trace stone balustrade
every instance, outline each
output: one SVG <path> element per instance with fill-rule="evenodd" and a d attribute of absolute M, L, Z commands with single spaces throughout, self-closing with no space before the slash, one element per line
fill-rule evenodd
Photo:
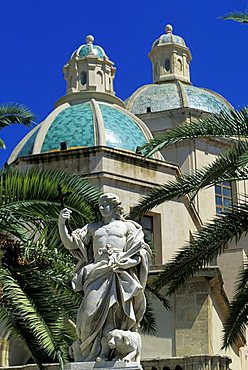
<path fill-rule="evenodd" d="M 227 357 L 218 356 L 218 355 L 214 356 L 206 355 L 197 355 L 199 356 L 177 357 L 164 359 L 148 360 L 143 360 L 142 363 L 144 370 L 230 370 L 229 364 L 231 363 L 231 359 Z"/>

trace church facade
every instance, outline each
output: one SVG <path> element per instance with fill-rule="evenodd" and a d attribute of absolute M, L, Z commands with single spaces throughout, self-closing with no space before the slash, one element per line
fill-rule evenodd
<path fill-rule="evenodd" d="M 66 82 L 66 94 L 55 103 L 55 108 L 46 119 L 29 132 L 13 151 L 7 163 L 22 168 L 33 166 L 47 167 L 69 171 L 85 177 L 104 192 L 115 192 L 122 201 L 126 214 L 137 203 L 140 197 L 155 186 L 173 180 L 182 174 L 199 168 L 209 163 L 224 149 L 231 144 L 226 140 L 196 140 L 180 144 L 155 154 L 150 158 L 144 158 L 138 149 L 154 136 L 158 135 L 185 122 L 196 122 L 199 118 L 233 108 L 223 97 L 213 91 L 193 86 L 190 80 L 190 70 L 191 52 L 181 37 L 174 35 L 172 26 L 167 25 L 164 33 L 153 44 L 149 57 L 152 63 L 153 83 L 140 87 L 124 102 L 115 96 L 113 83 L 116 70 L 113 63 L 108 57 L 102 47 L 95 45 L 93 35 L 86 36 L 86 42 L 75 51 L 63 69 Z M 242 370 L 248 368 L 248 360 L 245 355 L 245 339 L 243 338 L 225 353 L 221 351 L 222 325 L 227 313 L 229 301 L 233 294 L 235 277 L 246 258 L 245 241 L 241 241 L 238 245 L 232 244 L 228 245 L 224 254 L 196 277 L 187 282 L 171 299 L 172 311 L 166 311 L 159 301 L 154 300 L 154 308 L 157 315 L 157 336 L 143 336 L 143 366 L 148 369 L 172 370 L 176 369 L 200 369 L 205 370 L 229 369 Z M 202 191 L 192 203 L 187 197 L 162 204 L 145 215 L 141 221 L 145 231 L 151 235 L 156 249 L 150 275 L 151 279 L 161 270 L 163 266 L 203 224 L 217 213 L 222 213 L 245 189 L 245 183 L 234 184 L 225 183 Z M 25 365 L 25 356 L 19 355 L 15 345 L 10 345 L 10 365 Z"/>

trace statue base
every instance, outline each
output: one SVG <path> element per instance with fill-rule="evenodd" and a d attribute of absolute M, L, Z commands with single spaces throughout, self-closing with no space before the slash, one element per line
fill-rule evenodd
<path fill-rule="evenodd" d="M 109 369 L 118 370 L 143 370 L 142 366 L 136 362 L 131 362 L 129 363 L 121 361 L 100 361 L 98 362 L 80 362 L 68 363 L 64 366 L 64 370 L 92 370 L 96 369 L 101 370 L 111 370 Z"/>

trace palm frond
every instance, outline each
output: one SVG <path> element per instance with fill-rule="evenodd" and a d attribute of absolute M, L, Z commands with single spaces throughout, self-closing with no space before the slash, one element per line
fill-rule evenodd
<path fill-rule="evenodd" d="M 6 148 L 4 143 L 2 139 L 0 137 L 0 148 L 6 149 L 4 148 Z"/>
<path fill-rule="evenodd" d="M 9 169 L 5 169 L 0 172 L 0 213 L 2 206 L 3 212 L 8 209 L 10 214 L 14 217 L 28 219 L 28 217 L 41 219 L 44 221 L 48 220 L 53 221 L 57 220 L 61 206 L 58 197 L 58 183 L 63 187 L 63 191 L 70 194 L 65 201 L 65 206 L 74 209 L 72 223 L 83 226 L 87 222 L 93 221 L 99 215 L 98 205 L 99 191 L 85 180 L 78 176 L 60 171 L 33 169 L 21 172 L 17 170 Z"/>
<path fill-rule="evenodd" d="M 162 303 L 166 310 L 170 310 L 172 309 L 171 305 L 169 301 L 162 293 L 155 289 L 154 288 L 151 284 L 147 284 L 146 289 L 149 292 L 157 298 L 158 298 L 161 303 Z"/>
<path fill-rule="evenodd" d="M 240 273 L 238 279 L 236 286 L 236 291 L 230 306 L 228 318 L 224 324 L 223 346 L 222 349 L 226 349 L 226 348 L 234 343 L 240 336 L 245 334 L 248 317 L 248 289 L 247 285 L 248 277 L 248 264 L 246 263 Z"/>
<path fill-rule="evenodd" d="M 248 13 L 236 12 L 231 12 L 222 17 L 221 18 L 225 20 L 231 20 L 241 23 L 248 23 Z"/>
<path fill-rule="evenodd" d="M 247 162 L 245 162 L 246 156 L 248 152 L 248 142 L 236 142 L 230 149 L 221 154 L 210 164 L 192 173 L 183 175 L 176 180 L 172 180 L 160 186 L 155 187 L 139 200 L 138 204 L 132 208 L 131 216 L 135 218 L 139 218 L 147 212 L 164 202 L 182 197 L 188 194 L 192 200 L 199 190 L 205 188 L 223 181 L 227 181 L 244 180 L 248 179 L 248 171 Z M 243 167 L 239 166 L 241 161 L 242 161 Z"/>
<path fill-rule="evenodd" d="M 11 311 L 7 309 L 6 308 L 3 304 L 0 304 L 0 320 L 2 324 L 4 324 L 5 328 L 10 331 L 12 336 L 19 339 L 22 344 L 26 350 L 30 352 L 32 357 L 39 368 L 39 369 L 44 370 L 44 366 L 43 366 L 41 358 L 37 355 L 37 351 L 36 350 L 35 345 L 32 345 L 32 338 L 31 340 L 30 336 L 26 336 L 25 333 L 24 328 L 18 324 L 20 323 L 15 321 L 14 317 Z"/>
<path fill-rule="evenodd" d="M 2 266 L 0 273 L 0 279 L 3 291 L 3 299 L 4 308 L 9 310 L 13 317 L 14 323 L 22 329 L 20 331 L 27 344 L 29 340 L 27 337 L 33 340 L 29 344 L 29 349 L 31 353 L 35 351 L 36 355 L 41 351 L 45 351 L 45 353 L 55 359 L 61 357 L 61 350 L 55 340 L 56 335 L 58 336 L 62 329 L 61 323 L 58 322 L 58 320 L 49 327 L 41 315 L 41 311 L 38 311 L 35 305 L 25 292 L 23 288 L 8 268 Z M 46 295 L 42 297 L 45 299 Z M 48 317 L 46 317 L 47 321 Z"/>
<path fill-rule="evenodd" d="M 78 175 L 67 173 L 62 171 L 49 169 L 40 169 L 35 167 L 24 171 L 17 170 L 11 168 L 5 169 L 0 172 L 0 179 L 2 184 L 4 184 L 7 189 L 12 192 L 12 197 L 8 198 L 11 202 L 16 196 L 20 200 L 27 200 L 38 199 L 58 201 L 58 184 L 62 185 L 64 192 L 68 193 L 73 192 L 72 197 L 71 195 L 66 199 L 74 198 L 76 193 L 77 195 L 88 204 L 96 208 L 98 204 L 99 193 L 98 189 L 89 184 L 90 183 Z"/>
<path fill-rule="evenodd" d="M 3 105 L 0 105 L 0 129 L 12 124 L 22 124 L 26 126 L 30 126 L 34 121 L 35 117 L 34 116 L 28 108 L 23 105 L 16 103 L 11 103 Z"/>
<path fill-rule="evenodd" d="M 248 120 L 247 111 L 245 108 L 239 111 L 233 110 L 226 112 L 222 112 L 200 120 L 196 122 L 187 123 L 177 127 L 175 129 L 169 130 L 165 133 L 157 137 L 152 140 L 142 148 L 142 153 L 146 156 L 150 156 L 159 150 L 186 140 L 195 138 L 216 137 L 242 137 L 246 138 L 248 135 Z"/>
<path fill-rule="evenodd" d="M 174 293 L 179 287 L 183 285 L 186 280 L 196 274 L 200 269 L 204 267 L 223 251 L 225 245 L 234 238 L 237 242 L 242 234 L 247 232 L 248 228 L 248 218 L 247 203 L 242 203 L 239 208 L 235 208 L 229 213 L 216 217 L 202 228 L 186 246 L 179 251 L 176 255 L 165 267 L 153 284 L 153 289 L 160 289 L 167 284 L 168 290 L 168 294 Z"/>
<path fill-rule="evenodd" d="M 231 303 L 228 317 L 224 324 L 224 329 L 223 344 L 222 349 L 226 349 L 226 348 L 234 343 L 241 335 L 244 336 L 246 331 L 246 327 L 248 319 L 248 287 L 238 292 Z"/>
<path fill-rule="evenodd" d="M 246 289 L 248 280 L 248 263 L 245 263 L 243 266 L 242 270 L 240 272 L 236 283 L 235 290 L 235 294 L 237 294 L 241 291 L 245 289 Z"/>
<path fill-rule="evenodd" d="M 150 298 L 146 291 L 145 293 L 146 297 L 146 309 L 145 313 L 141 322 L 141 329 L 142 333 L 150 335 L 156 335 L 157 329 L 155 313 L 153 309 L 152 303 Z"/>

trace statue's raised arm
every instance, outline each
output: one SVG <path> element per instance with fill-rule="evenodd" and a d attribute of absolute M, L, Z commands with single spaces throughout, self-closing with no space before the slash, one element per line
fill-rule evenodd
<path fill-rule="evenodd" d="M 79 262 L 78 267 L 88 263 L 87 245 L 89 241 L 90 236 L 88 234 L 88 225 L 86 225 L 81 229 L 74 230 L 70 236 L 66 225 L 66 221 L 69 221 L 72 211 L 66 208 L 64 208 L 60 213 L 58 224 L 60 237 L 64 245 Z"/>

